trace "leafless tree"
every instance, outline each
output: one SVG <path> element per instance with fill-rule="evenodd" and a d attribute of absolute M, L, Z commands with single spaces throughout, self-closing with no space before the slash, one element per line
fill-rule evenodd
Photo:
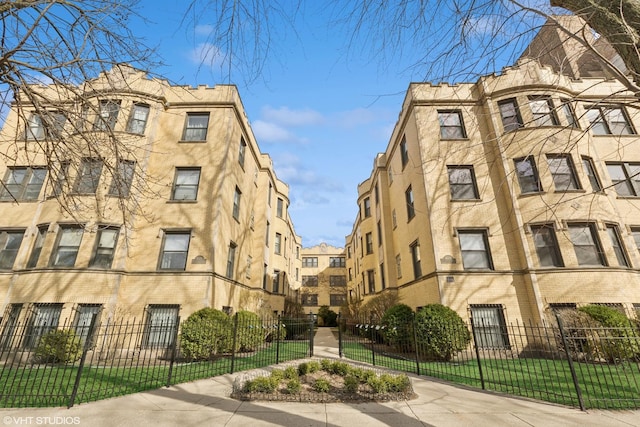
<path fill-rule="evenodd" d="M 143 19 L 136 14 L 138 0 L 19 0 L 0 2 L 1 43 L 0 48 L 0 110 L 4 120 L 10 107 L 16 110 L 18 119 L 9 125 L 16 129 L 5 129 L 5 139 L 13 134 L 13 140 L 3 140 L 2 161 L 8 165 L 30 166 L 31 178 L 38 180 L 47 175 L 45 197 L 57 197 L 62 210 L 74 218 L 88 208 L 101 217 L 104 204 L 99 198 L 78 197 L 71 189 L 70 177 L 76 175 L 84 157 L 98 159 L 112 184 L 109 192 L 120 197 L 120 209 L 126 224 L 127 214 L 140 208 L 135 199 L 126 197 L 132 189 L 130 183 L 139 189 L 146 188 L 146 182 L 138 167 L 131 170 L 128 163 L 139 149 L 131 135 L 113 132 L 108 112 L 100 108 L 101 93 L 127 90 L 124 75 L 133 71 L 131 67 L 117 65 L 125 63 L 140 70 L 153 70 L 158 64 L 156 53 L 131 31 L 128 24 L 133 17 Z M 27 179 L 9 170 L 0 178 L 2 199 L 19 201 L 12 189 L 16 179 Z M 95 77 L 111 69 L 110 85 L 94 87 Z M 88 115 L 99 117 L 95 125 L 103 132 L 86 132 Z"/>

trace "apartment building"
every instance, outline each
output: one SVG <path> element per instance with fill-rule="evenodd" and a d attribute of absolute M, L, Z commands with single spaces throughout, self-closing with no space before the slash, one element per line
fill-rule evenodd
<path fill-rule="evenodd" d="M 75 319 L 76 324 L 97 313 L 100 319 L 145 319 L 151 326 L 155 323 L 170 324 L 205 306 L 232 312 L 242 309 L 282 312 L 286 293 L 299 286 L 296 274 L 300 267 L 301 238 L 296 234 L 289 213 L 288 186 L 277 178 L 270 157 L 260 152 L 235 85 L 189 87 L 172 85 L 126 66 L 118 66 L 94 79 L 72 88 L 38 86 L 33 89 L 44 93 L 50 105 L 18 109 L 27 99 L 18 99 L 8 114 L 0 136 L 0 149 L 4 154 L 0 168 L 4 184 L 0 191 L 0 291 L 5 332 L 18 319 L 28 319 L 34 325 L 54 327 L 60 319 Z"/>
<path fill-rule="evenodd" d="M 594 303 L 615 306 L 632 318 L 640 308 L 640 116 L 637 109 L 637 97 L 619 81 L 584 59 L 586 51 L 563 57 L 547 55 L 547 65 L 541 65 L 532 47 L 526 56 L 500 74 L 484 76 L 474 83 L 446 84 L 411 83 L 387 148 L 374 159 L 371 175 L 357 187 L 359 211 L 351 233 L 346 239 L 348 286 L 355 298 L 365 298 L 385 292 L 396 292 L 402 302 L 416 309 L 433 302 L 450 306 L 466 319 L 471 316 L 496 329 L 490 341 L 499 344 L 501 327 L 510 322 L 540 322 L 549 310 Z M 563 32 L 550 25 L 544 27 L 531 46 L 555 46 L 559 51 Z M 555 57 L 558 67 L 550 63 Z"/>
<path fill-rule="evenodd" d="M 312 247 L 302 248 L 301 287 L 299 291 L 300 302 L 305 312 L 317 314 L 320 306 L 327 306 L 336 313 L 340 312 L 341 306 L 347 301 L 347 279 L 346 260 L 344 248 L 335 247 L 322 243 Z"/>

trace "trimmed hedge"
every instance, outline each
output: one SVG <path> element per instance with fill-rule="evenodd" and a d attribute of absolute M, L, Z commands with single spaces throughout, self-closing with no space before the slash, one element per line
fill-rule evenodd
<path fill-rule="evenodd" d="M 468 329 L 461 317 L 453 310 L 441 304 L 430 304 L 423 307 L 416 315 L 416 327 L 417 343 L 421 350 L 428 360 L 445 361 L 450 361 L 455 354 L 465 349 L 468 345 L 471 337 Z"/>
<path fill-rule="evenodd" d="M 219 310 L 211 308 L 204 308 L 191 314 L 181 326 L 180 336 L 180 347 L 185 357 L 195 360 L 208 360 L 219 354 L 229 353 L 232 347 L 233 327 L 232 319 L 225 313 Z"/>

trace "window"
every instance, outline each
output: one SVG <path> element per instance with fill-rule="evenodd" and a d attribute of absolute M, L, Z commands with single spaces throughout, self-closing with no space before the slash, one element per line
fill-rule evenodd
<path fill-rule="evenodd" d="M 329 280 L 330 286 L 333 287 L 345 287 L 347 283 L 346 278 L 346 276 L 342 275 L 330 275 Z"/>
<path fill-rule="evenodd" d="M 485 230 L 458 230 L 458 234 L 462 256 L 463 264 L 464 269 L 493 269 L 488 242 L 487 233 Z"/>
<path fill-rule="evenodd" d="M 46 137 L 53 138 L 60 138 L 66 122 L 66 117 L 63 113 L 57 112 L 47 112 L 44 117 L 34 112 L 30 117 L 26 125 L 25 134 L 25 139 L 30 140 L 40 140 Z"/>
<path fill-rule="evenodd" d="M 267 290 L 267 286 L 268 270 L 268 266 L 269 265 L 265 264 L 263 266 L 263 271 L 262 288 L 265 290 Z"/>
<path fill-rule="evenodd" d="M 238 161 L 242 168 L 244 168 L 246 149 L 247 145 L 243 137 L 241 137 L 239 148 L 238 157 Z"/>
<path fill-rule="evenodd" d="M 629 267 L 630 265 L 628 257 L 624 248 L 620 234 L 619 229 L 616 225 L 611 224 L 607 224 L 607 234 L 608 234 L 619 266 L 624 267 Z"/>
<path fill-rule="evenodd" d="M 162 244 L 159 269 L 162 270 L 185 270 L 191 234 L 190 232 L 180 231 L 165 231 Z"/>
<path fill-rule="evenodd" d="M 587 108 L 586 112 L 586 116 L 594 135 L 626 135 L 635 133 L 629 123 L 625 112 L 622 107 L 610 106 L 592 106 Z"/>
<path fill-rule="evenodd" d="M 53 186 L 52 196 L 56 196 L 61 195 L 67 184 L 69 175 L 70 161 L 62 161 L 59 166 Z"/>
<path fill-rule="evenodd" d="M 276 254 L 281 254 L 281 246 L 282 236 L 280 233 L 276 233 L 275 236 L 275 244 L 274 249 Z"/>
<path fill-rule="evenodd" d="M 302 286 L 313 287 L 317 287 L 318 285 L 318 276 L 316 275 L 310 275 L 312 276 L 307 275 L 303 275 L 302 278 Z"/>
<path fill-rule="evenodd" d="M 394 229 L 397 227 L 397 220 L 396 211 L 394 208 L 392 211 L 392 225 Z"/>
<path fill-rule="evenodd" d="M 381 286 L 381 288 L 383 291 L 386 287 L 385 277 L 384 268 L 384 263 L 381 263 L 379 267 L 380 267 Z"/>
<path fill-rule="evenodd" d="M 234 280 L 235 274 L 234 275 L 235 268 L 235 261 L 237 245 L 233 242 L 230 242 L 228 250 L 228 254 L 226 272 L 226 277 Z"/>
<path fill-rule="evenodd" d="M 576 190 L 581 188 L 578 181 L 573 163 L 570 155 L 566 154 L 554 155 L 548 154 L 547 159 L 548 165 L 553 178 L 554 184 L 556 191 Z"/>
<path fill-rule="evenodd" d="M 318 304 L 318 295 L 316 294 L 302 294 L 301 297 L 301 302 L 303 306 L 317 306 Z"/>
<path fill-rule="evenodd" d="M 363 202 L 364 208 L 364 214 L 365 218 L 370 217 L 371 215 L 371 209 L 370 198 L 366 197 Z"/>
<path fill-rule="evenodd" d="M 120 159 L 117 164 L 117 168 L 114 175 L 109 191 L 109 195 L 121 197 L 125 198 L 129 196 L 134 174 L 135 166 L 136 165 L 135 161 Z"/>
<path fill-rule="evenodd" d="M 239 219 L 241 198 L 242 193 L 238 187 L 235 187 L 233 203 L 233 218 L 237 220 Z"/>
<path fill-rule="evenodd" d="M 370 231 L 368 234 L 367 232 L 365 236 L 366 242 L 366 253 L 368 254 L 372 254 L 373 252 L 373 239 L 372 234 Z"/>
<path fill-rule="evenodd" d="M 246 270 L 245 277 L 248 279 L 252 278 L 251 277 L 251 270 L 252 260 L 252 256 L 249 255 L 247 258 L 246 263 Z"/>
<path fill-rule="evenodd" d="M 472 200 L 479 199 L 479 196 L 476 184 L 473 166 L 448 166 L 448 173 L 451 197 L 452 200 Z"/>
<path fill-rule="evenodd" d="M 553 224 L 544 224 L 540 225 L 535 225 L 531 226 L 532 233 L 536 251 L 539 261 L 541 267 L 563 267 L 564 265 L 561 256 Z"/>
<path fill-rule="evenodd" d="M 535 163 L 532 157 L 525 157 L 527 158 L 514 159 L 516 172 L 522 194 L 537 192 L 543 191 L 539 179 Z"/>
<path fill-rule="evenodd" d="M 344 268 L 346 265 L 345 257 L 330 257 L 329 260 L 329 267 L 334 268 Z"/>
<path fill-rule="evenodd" d="M 127 125 L 127 132 L 138 134 L 144 134 L 145 129 L 150 109 L 149 105 L 143 104 L 133 104 L 132 110 Z"/>
<path fill-rule="evenodd" d="M 466 135 L 463 123 L 462 116 L 460 111 L 439 111 L 438 116 L 440 127 L 441 139 L 462 139 L 466 138 Z"/>
<path fill-rule="evenodd" d="M 406 138 L 403 134 L 402 142 L 401 140 L 400 147 L 401 156 L 402 168 L 404 169 L 407 164 L 409 160 L 408 148 L 407 145 Z"/>
<path fill-rule="evenodd" d="M 271 183 L 269 183 L 268 192 L 268 206 L 271 206 L 272 198 L 272 189 L 273 187 Z"/>
<path fill-rule="evenodd" d="M 277 198 L 277 206 L 276 213 L 277 217 L 282 218 L 283 218 L 283 199 L 279 198 Z"/>
<path fill-rule="evenodd" d="M 383 239 L 382 230 L 381 221 L 379 221 L 378 220 L 377 225 L 378 244 L 380 247 L 383 243 Z"/>
<path fill-rule="evenodd" d="M 617 194 L 623 197 L 627 196 L 632 197 L 640 196 L 640 164 L 626 163 L 608 163 L 606 166 Z"/>
<path fill-rule="evenodd" d="M 35 268 L 37 265 L 47 232 L 48 228 L 48 225 L 40 225 L 38 229 L 34 244 L 26 267 L 29 268 Z"/>
<path fill-rule="evenodd" d="M 571 224 L 568 226 L 570 238 L 573 244 L 577 260 L 579 265 L 598 265 L 605 266 L 606 262 L 597 234 L 594 223 L 590 223 L 588 224 Z"/>
<path fill-rule="evenodd" d="M 341 306 L 345 304 L 346 302 L 346 294 L 330 294 L 330 306 Z"/>
<path fill-rule="evenodd" d="M 76 335 L 81 341 L 83 345 L 88 341 L 91 343 L 94 338 L 94 333 L 96 329 L 102 309 L 102 304 L 80 304 L 77 309 L 77 310 L 73 325 L 75 330 Z"/>
<path fill-rule="evenodd" d="M 537 126 L 549 126 L 558 125 L 558 121 L 554 111 L 553 104 L 550 97 L 546 96 L 529 97 L 529 106 L 530 106 L 533 118 Z"/>
<path fill-rule="evenodd" d="M 266 233 L 265 244 L 268 248 L 269 245 L 270 237 L 270 225 L 269 221 L 267 221 L 266 226 Z"/>
<path fill-rule="evenodd" d="M 410 245 L 410 249 L 412 260 L 413 269 L 414 275 L 414 279 L 419 279 L 422 275 L 421 266 L 420 249 L 418 241 Z"/>
<path fill-rule="evenodd" d="M 571 101 L 564 99 L 561 102 L 561 109 L 569 126 L 575 128 L 579 127 L 578 121 L 577 121 L 573 107 L 571 104 Z"/>
<path fill-rule="evenodd" d="M 401 257 L 398 253 L 395 258 L 396 264 L 396 268 L 397 278 L 401 278 L 402 277 L 401 258 Z"/>
<path fill-rule="evenodd" d="M 24 235 L 24 230 L 0 230 L 0 269 L 12 269 Z"/>
<path fill-rule="evenodd" d="M 205 141 L 206 139 L 209 119 L 209 113 L 188 113 L 187 115 L 184 132 L 182 140 L 185 141 Z"/>
<path fill-rule="evenodd" d="M 177 323 L 179 310 L 179 306 L 175 305 L 150 305 L 147 310 L 147 324 L 145 325 L 144 342 L 143 346 L 147 348 L 169 348 L 173 343 L 173 339 L 176 334 Z"/>
<path fill-rule="evenodd" d="M 596 171 L 595 166 L 592 159 L 589 157 L 582 156 L 582 160 L 584 171 L 588 178 L 593 191 L 598 192 L 602 191 L 602 186 Z"/>
<path fill-rule="evenodd" d="M 470 308 L 472 320 L 474 327 L 474 337 L 476 344 L 479 348 L 509 348 L 509 340 L 502 306 L 490 304 L 492 305 L 472 305 Z"/>
<path fill-rule="evenodd" d="M 274 270 L 273 277 L 273 292 L 274 294 L 278 294 L 279 292 L 280 282 L 280 278 L 281 274 L 280 270 Z"/>
<path fill-rule="evenodd" d="M 374 270 L 370 269 L 372 270 L 367 270 L 367 275 L 368 293 L 371 294 L 375 293 L 375 275 Z"/>
<path fill-rule="evenodd" d="M 97 233 L 94 253 L 89 266 L 97 268 L 110 269 L 113 261 L 119 232 L 119 228 L 111 227 L 106 227 L 108 228 L 99 229 Z"/>
<path fill-rule="evenodd" d="M 83 158 L 81 162 L 78 176 L 75 185 L 75 192 L 82 194 L 95 194 L 98 187 L 103 166 L 102 160 L 95 158 Z"/>
<path fill-rule="evenodd" d="M 498 105 L 499 109 L 504 130 L 504 132 L 509 132 L 519 128 L 523 126 L 523 124 L 515 98 L 511 98 L 499 102 Z"/>
<path fill-rule="evenodd" d="M 10 304 L 10 310 L 6 316 L 6 320 L 0 336 L 0 350 L 6 350 L 12 347 L 16 338 L 15 331 L 18 324 L 19 316 L 23 306 L 22 304 L 17 304 L 13 303 L 15 304 Z"/>
<path fill-rule="evenodd" d="M 412 219 L 415 216 L 414 199 L 411 186 L 409 186 L 405 192 L 405 197 L 407 209 L 407 213 L 408 221 Z"/>
<path fill-rule="evenodd" d="M 50 331 L 57 328 L 63 304 L 57 303 L 52 304 L 48 303 L 37 303 L 39 304 L 34 304 L 33 311 L 30 317 L 24 344 L 25 348 L 33 348 L 37 346 L 40 340 L 40 338 Z"/>
<path fill-rule="evenodd" d="M 318 267 L 318 258 L 316 257 L 303 257 L 302 260 L 302 267 Z"/>
<path fill-rule="evenodd" d="M 353 272 L 352 268 L 348 268 L 348 280 L 351 281 L 353 280 Z"/>
<path fill-rule="evenodd" d="M 84 230 L 80 225 L 60 225 L 59 228 L 57 239 L 51 258 L 50 265 L 53 267 L 74 267 Z"/>
<path fill-rule="evenodd" d="M 374 197 L 376 205 L 380 204 L 379 203 L 379 191 L 378 184 L 377 181 L 374 187 Z"/>
<path fill-rule="evenodd" d="M 636 246 L 637 249 L 640 250 L 640 227 L 632 227 L 631 230 L 632 238 L 633 236 Z"/>
<path fill-rule="evenodd" d="M 46 176 L 47 171 L 45 168 L 31 167 L 8 167 L 3 183 L 0 187 L 0 201 L 14 201 L 37 200 Z"/>
<path fill-rule="evenodd" d="M 196 200 L 198 191 L 201 168 L 176 168 L 175 177 L 171 200 Z"/>
<path fill-rule="evenodd" d="M 99 113 L 94 124 L 94 130 L 99 131 L 110 131 L 114 130 L 120 108 L 120 101 L 108 100 L 101 100 L 99 106 Z"/>

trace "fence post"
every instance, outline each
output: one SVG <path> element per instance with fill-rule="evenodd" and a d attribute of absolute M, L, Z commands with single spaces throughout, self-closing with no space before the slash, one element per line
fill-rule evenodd
<path fill-rule="evenodd" d="M 314 321 L 313 314 L 311 311 L 309 314 L 309 350 L 310 354 L 309 357 L 313 357 L 314 353 Z"/>
<path fill-rule="evenodd" d="M 236 349 L 237 338 L 238 326 L 238 314 L 237 311 L 234 315 L 234 322 L 233 333 L 231 361 L 230 373 L 233 374 L 234 372 L 235 367 Z"/>
<path fill-rule="evenodd" d="M 375 355 L 374 338 L 373 317 L 371 317 L 370 320 L 369 324 L 370 328 L 370 339 L 371 343 L 372 361 L 372 365 L 376 366 L 375 365 Z"/>
<path fill-rule="evenodd" d="M 481 387 L 484 391 L 485 389 L 485 384 L 481 361 L 479 351 L 479 347 L 477 341 L 477 337 L 474 324 L 473 317 L 471 317 L 470 320 L 471 324 L 472 334 L 477 363 L 478 364 L 480 380 L 481 382 Z"/>
<path fill-rule="evenodd" d="M 416 366 L 416 374 L 420 376 L 419 354 L 417 340 L 416 315 L 416 313 L 412 313 L 412 319 L 413 337 L 413 341 L 415 354 Z"/>
<path fill-rule="evenodd" d="M 77 394 L 82 373 L 87 355 L 89 348 L 91 345 L 91 336 L 94 330 L 97 314 L 93 312 L 92 317 L 89 329 L 90 333 L 86 338 L 83 346 L 83 350 L 74 384 L 67 408 L 70 408 L 74 405 Z"/>
<path fill-rule="evenodd" d="M 578 400 L 581 411 L 586 411 L 582 395 L 574 365 L 573 366 L 573 361 L 570 355 L 566 337 L 565 335 L 562 321 L 557 312 L 555 315 L 558 325 L 563 345 L 566 355 L 572 378 L 575 387 Z"/>
<path fill-rule="evenodd" d="M 338 318 L 338 335 L 339 353 L 339 357 L 343 359 L 343 320 L 341 314 L 342 313 L 339 313 Z"/>
<path fill-rule="evenodd" d="M 180 323 L 180 316 L 178 316 L 176 322 L 174 331 L 171 344 L 171 354 L 170 363 L 167 380 L 166 387 L 170 387 L 171 383 L 172 375 L 176 354 L 178 331 Z"/>
<path fill-rule="evenodd" d="M 280 336 L 281 328 L 280 330 L 281 320 L 280 315 L 277 316 L 277 320 L 276 347 L 276 364 L 279 364 L 279 360 L 280 340 Z"/>

